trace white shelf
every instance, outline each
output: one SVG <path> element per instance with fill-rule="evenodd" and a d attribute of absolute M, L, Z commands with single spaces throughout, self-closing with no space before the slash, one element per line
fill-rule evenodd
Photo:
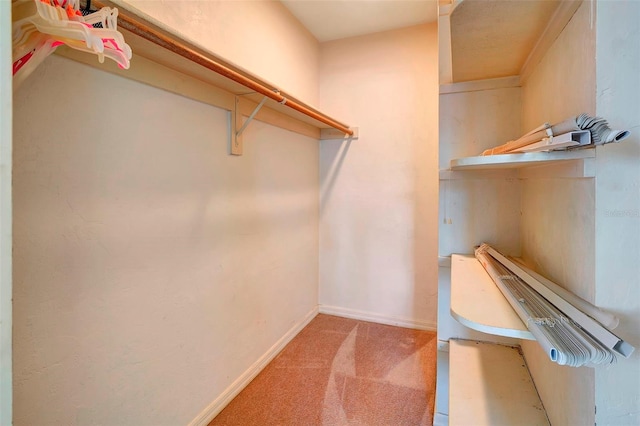
<path fill-rule="evenodd" d="M 559 165 L 563 165 L 561 176 L 569 173 L 569 177 L 593 177 L 595 171 L 593 165 L 595 154 L 595 149 L 582 149 L 581 150 L 550 152 L 540 152 L 483 156 L 467 157 L 451 160 L 450 167 L 452 171 L 483 170 L 508 169 L 520 169 L 540 166 Z M 560 173 L 555 171 L 548 177 L 554 177 Z M 570 166 L 568 171 L 566 166 Z"/>
<path fill-rule="evenodd" d="M 481 426 L 510 425 L 550 425 L 522 356 L 517 348 L 473 341 L 451 340 L 449 350 L 449 422 L 450 426 L 467 425 Z"/>
<path fill-rule="evenodd" d="M 453 254 L 451 262 L 451 298 L 450 311 L 452 316 L 458 321 L 469 328 L 489 334 L 531 340 L 536 340 L 527 329 L 483 267 L 474 256 Z"/>

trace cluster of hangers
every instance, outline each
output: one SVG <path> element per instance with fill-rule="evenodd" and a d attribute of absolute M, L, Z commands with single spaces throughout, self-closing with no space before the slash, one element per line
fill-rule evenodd
<path fill-rule="evenodd" d="M 105 7 L 84 17 L 80 7 L 80 0 L 18 0 L 12 4 L 12 16 L 13 66 L 14 88 L 18 87 L 37 67 L 48 56 L 59 46 L 63 44 L 80 51 L 96 54 L 102 64 L 105 57 L 112 59 L 123 69 L 128 69 L 132 53 L 131 48 L 126 44 L 123 36 L 117 29 L 118 9 Z"/>

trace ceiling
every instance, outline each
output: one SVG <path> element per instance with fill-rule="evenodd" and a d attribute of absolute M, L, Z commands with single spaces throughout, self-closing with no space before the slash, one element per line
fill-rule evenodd
<path fill-rule="evenodd" d="M 312 33 L 319 42 L 323 42 L 400 28 L 428 22 L 435 22 L 437 18 L 437 0 L 282 0 L 282 2 L 303 25 Z"/>
<path fill-rule="evenodd" d="M 562 3 L 580 3 L 567 0 L 458 0 L 452 2 L 455 6 L 450 16 L 451 28 L 451 56 L 454 82 L 461 82 L 519 75 L 529 56 Z M 321 42 L 380 32 L 430 22 L 436 22 L 438 18 L 437 0 L 281 0 L 285 7 Z"/>

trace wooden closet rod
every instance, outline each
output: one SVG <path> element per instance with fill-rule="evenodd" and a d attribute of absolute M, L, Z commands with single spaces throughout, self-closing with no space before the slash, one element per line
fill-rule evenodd
<path fill-rule="evenodd" d="M 311 109 L 306 106 L 285 97 L 276 90 L 269 88 L 258 82 L 188 47 L 146 24 L 119 8 L 118 15 L 118 26 L 132 33 L 204 67 L 236 82 L 279 103 L 289 107 L 348 135 L 352 136 L 355 132 L 346 125 L 337 121 L 326 115 Z M 97 7 L 107 6 L 102 1 L 94 1 L 91 3 Z"/>

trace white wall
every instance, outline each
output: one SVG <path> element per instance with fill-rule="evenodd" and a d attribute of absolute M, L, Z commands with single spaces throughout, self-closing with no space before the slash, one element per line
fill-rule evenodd
<path fill-rule="evenodd" d="M 12 112 L 12 82 L 11 67 L 12 59 L 10 46 L 11 34 L 10 30 L 11 14 L 11 7 L 10 2 L 0 2 L 0 425 L 11 425 L 12 411 L 12 305 L 11 230 L 12 226 L 11 203 L 11 182 Z"/>
<path fill-rule="evenodd" d="M 320 152 L 321 211 L 320 228 L 320 309 L 334 309 L 344 314 L 367 315 L 380 321 L 435 328 L 437 300 L 438 92 L 437 27 L 431 24 L 326 43 L 321 45 L 320 78 L 320 105 L 360 129 L 360 139 L 351 143 L 332 141 L 322 141 Z"/>
<path fill-rule="evenodd" d="M 15 99 L 14 214 L 14 424 L 19 425 L 48 424 L 87 424 L 173 425 L 189 423 L 280 339 L 317 307 L 318 245 L 318 142 L 256 121 L 245 131 L 245 156 L 227 156 L 227 112 L 57 57 L 50 57 L 18 92 Z"/>
<path fill-rule="evenodd" d="M 15 328 L 15 424 L 61 423 L 184 424 L 219 407 L 273 350 L 318 308 L 318 142 L 254 121 L 245 132 L 245 155 L 239 158 L 227 156 L 228 124 L 225 111 L 53 57 L 20 90 L 16 98 L 15 215 Z M 197 44 L 312 103 L 317 101 L 318 44 L 279 2 L 175 2 L 133 1 L 128 2 Z M 51 105 L 65 105 L 51 113 Z M 46 117 L 33 123 L 34 114 Z"/>
<path fill-rule="evenodd" d="M 279 1 L 265 0 L 245 0 L 241 1 L 213 0 L 202 1 L 196 0 L 164 1 L 150 0 L 119 0 L 115 2 L 135 7 L 196 44 L 272 83 L 310 105 L 318 105 L 318 64 L 319 46 L 316 40 Z"/>
<path fill-rule="evenodd" d="M 522 257 L 542 274 L 587 300 L 593 301 L 595 251 L 594 246 L 595 218 L 594 179 L 530 179 L 522 181 Z M 555 123 L 583 112 L 591 114 L 595 113 L 595 31 L 591 26 L 592 15 L 589 1 L 583 3 L 523 86 L 523 133 L 547 122 Z M 552 424 L 594 424 L 594 370 L 586 368 L 566 368 L 552 363 L 536 342 L 522 341 L 522 347 L 532 376 Z"/>
<path fill-rule="evenodd" d="M 500 177 L 489 173 L 474 175 L 459 173 L 445 177 L 440 182 L 439 256 L 449 256 L 453 253 L 472 253 L 476 245 L 486 242 L 512 255 L 520 255 L 519 221 L 520 217 L 520 184 L 517 179 Z M 479 155 L 486 149 L 519 136 L 521 125 L 520 108 L 521 98 L 520 87 L 515 87 L 444 94 L 440 95 L 440 150 L 439 169 L 448 170 L 452 159 Z"/>
<path fill-rule="evenodd" d="M 596 384 L 595 397 L 597 409 L 596 420 L 597 425 L 640 425 L 640 315 L 640 84 L 640 31 L 638 27 L 640 20 L 640 3 L 633 1 L 597 2 L 597 73 L 596 112 L 607 119 L 614 128 L 630 129 L 632 133 L 630 138 L 618 144 L 607 145 L 597 149 L 596 210 L 596 229 L 595 300 L 597 305 L 614 312 L 620 317 L 620 326 L 615 330 L 637 348 L 631 358 L 622 360 L 613 368 L 596 370 Z"/>

